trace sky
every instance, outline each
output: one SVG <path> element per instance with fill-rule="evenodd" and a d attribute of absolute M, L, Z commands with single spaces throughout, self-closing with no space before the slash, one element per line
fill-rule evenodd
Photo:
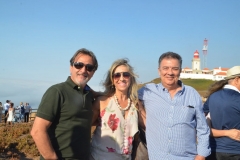
<path fill-rule="evenodd" d="M 95 91 L 103 91 L 102 83 L 108 70 L 113 62 L 120 58 L 128 58 L 130 63 L 134 68 L 135 73 L 139 76 L 137 80 L 140 83 L 145 83 L 159 77 L 157 72 L 159 55 L 168 51 L 172 51 L 181 55 L 183 59 L 182 68 L 188 67 L 191 68 L 191 63 L 195 50 L 199 51 L 201 60 L 204 59 L 202 51 L 204 38 L 208 39 L 208 53 L 206 57 L 206 67 L 210 69 L 218 67 L 230 68 L 240 64 L 240 9 L 240 1 L 236 0 L 229 1 L 221 0 L 148 0 L 90 0 L 86 1 L 80 0 L 38 0 L 0 0 L 0 100 L 3 104 L 8 99 L 15 103 L 15 107 L 21 102 L 29 102 L 32 108 L 37 108 L 45 91 L 52 85 L 57 83 L 64 82 L 70 74 L 69 70 L 70 66 L 69 60 L 78 49 L 85 48 L 94 52 L 98 60 L 99 67 L 92 78 L 88 83 Z"/>

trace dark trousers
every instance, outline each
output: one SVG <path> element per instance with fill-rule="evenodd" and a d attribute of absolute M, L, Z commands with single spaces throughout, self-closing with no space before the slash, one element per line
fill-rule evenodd
<path fill-rule="evenodd" d="M 7 117 L 6 116 L 8 112 L 8 111 L 5 110 L 5 115 L 4 120 L 6 124 L 7 121 Z"/>
<path fill-rule="evenodd" d="M 24 122 L 29 122 L 29 112 L 26 112 L 24 115 Z"/>
<path fill-rule="evenodd" d="M 206 160 L 240 160 L 240 154 L 225 153 L 219 152 L 212 152 L 211 155 L 206 158 Z"/>

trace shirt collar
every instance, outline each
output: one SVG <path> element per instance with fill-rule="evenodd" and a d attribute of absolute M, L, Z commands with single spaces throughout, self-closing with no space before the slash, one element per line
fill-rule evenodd
<path fill-rule="evenodd" d="M 181 85 L 181 90 L 177 91 L 180 93 L 183 93 L 185 91 L 185 87 L 181 80 L 177 80 L 179 81 L 177 82 L 180 87 Z M 168 91 L 168 89 L 163 86 L 162 83 L 159 83 L 159 88 L 163 90 L 164 91 Z"/>
<path fill-rule="evenodd" d="M 226 89 L 231 89 L 236 91 L 240 93 L 240 92 L 235 86 L 228 84 L 223 87 Z"/>
<path fill-rule="evenodd" d="M 75 84 L 72 80 L 70 76 L 69 76 L 66 81 L 66 83 L 68 83 L 73 89 L 82 90 L 82 88 Z M 85 92 L 90 91 L 90 87 L 87 85 L 86 85 L 83 90 Z"/>

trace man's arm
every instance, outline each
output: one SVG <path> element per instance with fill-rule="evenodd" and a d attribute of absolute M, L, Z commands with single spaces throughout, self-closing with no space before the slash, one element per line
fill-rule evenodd
<path fill-rule="evenodd" d="M 139 122 L 138 122 L 141 128 L 143 128 L 145 131 L 146 125 L 146 113 L 143 102 L 139 100 L 138 105 L 138 114 L 139 112 L 138 116 L 140 116 L 138 118 Z"/>
<path fill-rule="evenodd" d="M 97 92 L 91 89 L 90 91 L 92 92 L 94 98 L 96 98 L 100 96 L 103 96 L 104 94 L 104 93 L 99 91 Z"/>
<path fill-rule="evenodd" d="M 93 102 L 93 106 L 92 110 L 93 112 L 92 125 L 96 125 L 96 122 L 99 116 L 100 112 L 100 99 L 98 98 Z"/>
<path fill-rule="evenodd" d="M 199 97 L 196 101 L 197 101 L 197 103 L 195 107 L 196 113 L 196 119 L 197 127 L 196 125 L 197 137 L 197 150 L 198 154 L 195 158 L 195 160 L 204 160 L 209 154 L 210 156 L 211 150 L 209 144 L 209 140 L 210 130 L 207 123 L 205 116 L 205 114 L 203 112 L 202 102 L 200 96 Z"/>
<path fill-rule="evenodd" d="M 35 142 L 40 153 L 44 158 L 45 159 L 57 160 L 58 158 L 53 148 L 48 135 L 47 133 L 47 129 L 50 127 L 51 123 L 51 122 L 46 120 L 39 117 L 36 117 L 31 131 L 31 135 L 33 138 Z"/>
<path fill-rule="evenodd" d="M 92 89 L 89 85 L 86 85 L 85 88 L 86 89 L 90 91 L 93 95 L 93 96 L 95 99 L 100 96 L 103 96 L 104 94 L 104 92 L 96 91 Z"/>

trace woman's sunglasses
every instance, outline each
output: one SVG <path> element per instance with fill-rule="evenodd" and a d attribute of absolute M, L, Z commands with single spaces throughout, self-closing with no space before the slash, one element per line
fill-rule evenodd
<path fill-rule="evenodd" d="M 114 73 L 113 76 L 114 79 L 119 79 L 121 76 L 122 75 L 124 79 L 129 79 L 131 75 L 129 72 L 116 72 L 118 73 Z"/>
<path fill-rule="evenodd" d="M 94 70 L 95 66 L 90 64 L 85 64 L 81 62 L 75 62 L 74 64 L 73 62 L 73 66 L 77 69 L 80 69 L 84 67 L 85 65 L 86 70 L 90 72 L 92 72 Z"/>

